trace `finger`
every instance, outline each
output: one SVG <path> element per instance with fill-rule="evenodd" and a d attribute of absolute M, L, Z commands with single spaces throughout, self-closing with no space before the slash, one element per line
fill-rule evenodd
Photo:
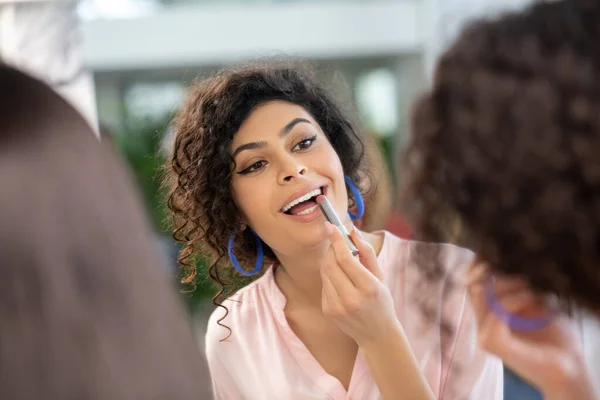
<path fill-rule="evenodd" d="M 381 269 L 379 265 L 378 259 L 374 249 L 362 236 L 358 228 L 354 227 L 350 235 L 351 239 L 356 246 L 359 252 L 359 260 L 363 266 L 364 266 L 374 275 L 380 280 L 383 280 L 383 274 Z"/>
<path fill-rule="evenodd" d="M 542 314 L 543 308 L 539 306 L 539 296 L 526 288 L 522 289 L 520 284 L 516 285 L 505 286 L 501 294 L 493 287 L 495 297 L 504 310 L 510 313 L 525 317 L 538 316 Z M 471 302 L 474 308 L 477 318 L 481 320 L 491 312 L 488 307 L 489 285 L 489 281 L 484 281 L 476 280 L 475 283 L 471 283 L 467 287 Z"/>
<path fill-rule="evenodd" d="M 525 376 L 533 370 L 543 371 L 544 367 L 549 364 L 563 364 L 570 361 L 567 359 L 562 359 L 563 352 L 548 351 L 548 342 L 547 338 L 561 337 L 569 342 L 570 333 L 560 321 L 555 321 L 541 330 L 524 336 L 511 330 L 502 323 L 498 323 L 490 329 L 486 337 L 487 342 L 483 344 L 486 350 L 496 355 L 502 359 L 504 364 L 511 368 L 515 373 Z M 534 339 L 531 335 L 539 336 L 541 340 Z M 571 351 L 566 351 L 570 356 Z"/>
<path fill-rule="evenodd" d="M 499 302 L 505 310 L 511 313 L 520 315 L 524 316 L 526 315 L 522 315 L 524 311 L 529 310 L 533 308 L 539 308 L 537 296 L 536 296 L 530 291 L 520 291 L 509 295 L 497 296 Z"/>
<path fill-rule="evenodd" d="M 340 298 L 348 298 L 356 294 L 356 288 L 354 283 L 348 276 L 339 263 L 334 253 L 333 249 L 330 249 L 331 253 L 330 257 L 330 261 L 323 266 L 321 271 L 327 278 Z"/>
<path fill-rule="evenodd" d="M 361 264 L 359 258 L 353 256 L 343 236 L 343 233 L 336 227 L 326 222 L 329 230 L 331 246 L 336 260 L 339 266 L 352 282 L 354 286 L 361 287 L 374 278 L 373 274 Z M 332 279 L 333 283 L 337 283 Z"/>
<path fill-rule="evenodd" d="M 490 312 L 488 308 L 486 303 L 483 285 L 482 283 L 476 283 L 468 286 L 467 293 L 469 299 L 469 303 L 472 307 L 478 329 L 481 325 L 485 318 Z"/>
<path fill-rule="evenodd" d="M 350 298 L 356 294 L 356 288 L 354 284 L 337 263 L 334 261 L 323 267 L 324 275 L 325 275 L 335 291 L 340 298 Z"/>
<path fill-rule="evenodd" d="M 551 306 L 546 295 L 540 295 L 535 293 L 530 290 L 524 290 L 509 295 L 497 296 L 498 301 L 504 310 L 512 314 L 525 318 L 535 318 L 552 315 L 555 311 Z"/>
<path fill-rule="evenodd" d="M 484 288 L 488 290 L 493 290 L 493 294 L 505 310 L 511 313 L 517 313 L 521 314 L 524 312 L 528 315 L 521 316 L 531 316 L 544 314 L 549 304 L 546 297 L 536 293 L 531 289 L 529 284 L 520 277 L 516 276 L 498 275 L 486 278 L 491 280 L 485 281 L 484 286 L 492 285 Z"/>
<path fill-rule="evenodd" d="M 512 333 L 511 329 L 492 312 L 489 308 L 486 299 L 484 283 L 476 283 L 469 286 L 467 293 L 469 299 L 469 303 L 472 307 L 477 329 L 477 333 L 478 343 L 481 348 L 489 352 L 497 355 L 501 357 L 500 353 L 503 351 L 504 343 L 510 340 Z"/>
<path fill-rule="evenodd" d="M 486 264 L 477 259 L 474 259 L 471 264 L 466 273 L 464 277 L 464 283 L 466 287 L 473 284 L 482 282 L 488 278 L 491 275 L 488 269 Z"/>
<path fill-rule="evenodd" d="M 328 275 L 324 271 L 321 272 L 322 286 L 322 307 L 325 311 L 327 309 L 331 310 L 338 306 L 340 301 L 339 296 L 335 288 Z"/>
<path fill-rule="evenodd" d="M 490 313 L 486 301 L 484 283 L 488 276 L 487 269 L 484 264 L 475 259 L 471 264 L 465 278 L 467 295 L 475 317 L 478 328 L 481 328 L 484 320 Z"/>
<path fill-rule="evenodd" d="M 520 277 L 494 274 L 494 288 L 497 296 L 514 293 L 528 289 L 529 285 Z M 481 282 L 491 277 L 491 271 L 487 264 L 479 259 L 475 259 L 464 278 L 464 284 L 467 286 L 476 282 Z"/>

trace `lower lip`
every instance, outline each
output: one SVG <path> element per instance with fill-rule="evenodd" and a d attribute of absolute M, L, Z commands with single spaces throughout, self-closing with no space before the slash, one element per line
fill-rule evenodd
<path fill-rule="evenodd" d="M 309 213 L 305 214 L 298 215 L 286 214 L 284 213 L 285 216 L 290 218 L 297 222 L 309 222 L 313 221 L 323 214 L 322 213 L 321 208 L 317 205 L 314 210 Z"/>

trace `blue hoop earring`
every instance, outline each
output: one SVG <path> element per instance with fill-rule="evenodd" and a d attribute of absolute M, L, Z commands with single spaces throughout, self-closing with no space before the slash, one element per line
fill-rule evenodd
<path fill-rule="evenodd" d="M 362 196 L 358 188 L 351 179 L 350 177 L 344 175 L 345 182 L 351 192 L 355 202 L 357 209 L 357 214 L 352 214 L 349 210 L 348 212 L 349 215 L 352 221 L 357 220 L 363 217 L 364 213 L 364 204 Z"/>
<path fill-rule="evenodd" d="M 242 268 L 233 252 L 235 237 L 235 231 L 231 234 L 229 239 L 228 246 L 228 254 L 231 262 L 234 267 L 241 275 L 249 277 L 254 275 L 258 273 L 262 267 L 263 261 L 263 248 L 262 241 L 258 235 L 254 231 L 250 229 L 250 232 L 255 236 L 257 250 L 256 261 L 254 268 L 251 272 L 247 272 Z"/>
<path fill-rule="evenodd" d="M 497 318 L 514 330 L 525 331 L 535 331 L 543 329 L 552 322 L 553 315 L 546 315 L 538 317 L 523 317 L 512 313 L 505 309 L 496 296 L 494 286 L 495 282 L 495 278 L 492 276 L 485 281 L 484 285 L 486 301 L 488 307 Z"/>

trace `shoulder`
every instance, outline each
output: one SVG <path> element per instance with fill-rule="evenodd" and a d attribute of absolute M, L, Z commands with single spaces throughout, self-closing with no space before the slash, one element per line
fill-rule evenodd
<path fill-rule="evenodd" d="M 257 325 L 261 323 L 261 314 L 264 318 L 265 311 L 272 303 L 269 298 L 269 287 L 272 274 L 266 273 L 265 275 L 237 292 L 214 309 L 209 318 L 205 338 L 205 347 L 208 359 L 216 352 L 220 352 L 246 345 L 245 341 L 250 340 L 251 333 L 258 331 Z"/>
<path fill-rule="evenodd" d="M 450 393 L 463 393 L 465 399 L 491 398 L 496 399 L 502 398 L 502 363 L 497 359 L 488 355 L 473 344 L 477 342 L 477 331 L 474 317 L 463 282 L 463 277 L 474 258 L 474 253 L 467 249 L 448 243 L 434 243 L 402 239 L 385 232 L 385 239 L 381 254 L 387 264 L 387 280 L 399 308 L 400 319 L 417 358 L 424 360 L 431 355 L 431 349 L 435 348 L 440 357 L 430 357 L 429 361 L 437 373 L 429 372 L 440 385 L 440 398 L 458 398 Z"/>
<path fill-rule="evenodd" d="M 213 310 L 208 320 L 206 335 L 206 343 L 207 351 L 213 346 L 226 340 L 234 330 L 244 329 L 250 318 L 248 317 L 253 313 L 257 306 L 256 301 L 260 288 L 256 281 L 243 288 L 225 300 Z"/>
<path fill-rule="evenodd" d="M 410 326 L 414 325 L 431 331 L 432 335 L 439 335 L 440 329 L 444 330 L 444 326 L 451 327 L 450 331 L 456 334 L 465 314 L 469 312 L 466 290 L 463 284 L 463 277 L 474 257 L 471 251 L 451 244 L 443 243 L 431 243 L 402 239 L 385 232 L 385 241 L 380 256 L 387 283 L 391 290 L 392 294 L 402 308 L 403 322 Z"/>
<path fill-rule="evenodd" d="M 381 231 L 384 240 L 379 257 L 384 269 L 390 268 L 396 271 L 401 270 L 429 279 L 433 282 L 450 278 L 460 278 L 464 273 L 474 258 L 474 254 L 470 250 L 448 243 L 438 243 L 417 241 L 400 238 L 386 231 Z"/>

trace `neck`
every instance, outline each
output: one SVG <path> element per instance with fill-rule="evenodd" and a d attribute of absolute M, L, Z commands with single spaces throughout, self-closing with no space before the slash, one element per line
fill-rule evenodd
<path fill-rule="evenodd" d="M 297 255 L 277 255 L 280 264 L 275 273 L 275 280 L 281 291 L 287 300 L 286 307 L 294 306 L 317 308 L 321 309 L 322 283 L 320 273 L 321 269 L 331 255 L 329 255 L 329 243 L 324 241 L 323 245 L 308 252 L 303 252 L 301 256 Z"/>

